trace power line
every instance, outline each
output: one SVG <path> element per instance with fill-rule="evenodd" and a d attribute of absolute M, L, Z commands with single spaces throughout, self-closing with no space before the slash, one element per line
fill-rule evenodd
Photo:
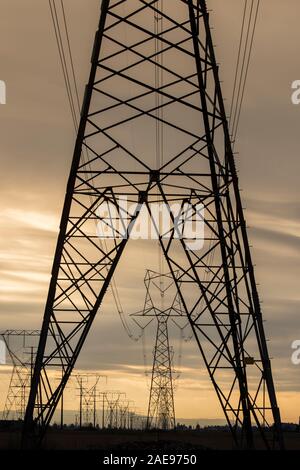
<path fill-rule="evenodd" d="M 248 2 L 248 0 L 245 0 L 243 14 L 242 24 L 240 36 L 238 53 L 236 67 L 233 90 L 232 95 L 230 111 L 229 116 L 229 128 L 233 111 L 233 107 L 234 103 L 237 84 L 238 74 L 240 63 L 242 48 L 243 39 L 246 14 Z"/>
<path fill-rule="evenodd" d="M 61 66 L 62 70 L 69 103 L 73 122 L 76 131 L 78 126 L 77 118 L 75 108 L 73 96 L 67 64 L 65 51 L 63 42 L 62 37 L 61 30 L 56 7 L 55 0 L 49 0 L 49 6 L 53 25 L 55 34 L 56 41 L 60 59 Z"/>
<path fill-rule="evenodd" d="M 250 62 L 252 54 L 258 15 L 260 4 L 260 0 L 257 0 L 255 9 L 255 0 L 251 0 L 250 10 L 248 7 L 248 0 L 245 0 L 243 12 L 241 31 L 238 52 L 235 75 L 232 97 L 230 111 L 229 125 L 231 130 L 232 140 L 235 141 L 237 135 L 241 113 L 244 98 L 248 75 Z M 249 14 L 248 20 L 246 20 L 247 16 L 247 10 Z M 246 34 L 245 31 L 245 26 L 247 22 Z"/>
<path fill-rule="evenodd" d="M 236 123 L 233 136 L 233 140 L 235 141 L 237 135 L 240 119 L 241 111 L 244 99 L 245 92 L 247 80 L 249 69 L 252 52 L 253 49 L 254 39 L 256 28 L 257 22 L 260 3 L 260 0 L 258 0 L 255 15 L 253 28 L 248 57 L 247 61 L 246 70 L 245 76 L 242 89 L 242 93 L 240 101 L 240 104 L 237 116 Z"/>
<path fill-rule="evenodd" d="M 248 20 L 248 25 L 246 31 L 246 35 L 243 54 L 241 70 L 240 72 L 240 76 L 238 86 L 238 90 L 236 98 L 236 105 L 233 114 L 233 118 L 232 131 L 234 130 L 237 116 L 240 99 L 240 96 L 245 67 L 247 50 L 248 50 L 248 44 L 250 33 L 250 29 L 252 17 L 253 12 L 254 0 L 251 0 L 250 12 Z"/>
<path fill-rule="evenodd" d="M 74 86 L 77 102 L 78 108 L 79 114 L 80 112 L 80 102 L 78 88 L 77 82 L 74 65 L 73 56 L 71 48 L 70 38 L 68 28 L 66 17 L 66 14 L 63 0 L 61 0 L 61 5 L 63 16 L 64 24 L 66 35 L 70 60 L 71 68 L 74 82 Z"/>

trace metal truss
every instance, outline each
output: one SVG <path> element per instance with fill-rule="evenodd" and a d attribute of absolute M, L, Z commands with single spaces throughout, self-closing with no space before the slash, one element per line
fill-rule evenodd
<path fill-rule="evenodd" d="M 89 373 L 85 374 L 81 373 L 76 373 L 71 376 L 76 380 L 78 386 L 79 396 L 79 427 L 92 425 L 96 427 L 98 392 L 97 388 L 99 381 L 102 376 L 98 374 L 93 374 Z"/>
<path fill-rule="evenodd" d="M 141 429 L 143 417 L 138 415 L 136 412 L 135 402 L 126 398 L 126 393 L 118 391 L 105 391 L 97 394 L 96 399 L 100 404 L 102 408 L 101 410 L 102 418 L 102 429 Z"/>
<path fill-rule="evenodd" d="M 29 343 L 28 338 L 38 338 L 40 335 L 40 331 L 36 330 L 4 330 L 0 335 L 5 345 L 10 360 L 13 367 L 3 412 L 1 417 L 5 420 L 10 420 L 14 419 L 19 420 L 23 420 L 24 418 L 29 392 L 31 381 L 32 368 L 36 351 L 36 343 L 35 346 Z"/>
<path fill-rule="evenodd" d="M 83 103 L 80 122 L 62 216 L 31 389 L 25 419 L 24 435 L 25 441 L 36 430 L 39 440 L 43 437 L 85 341 L 139 215 L 143 209 L 153 221 L 168 269 L 173 275 L 183 309 L 189 321 L 204 364 L 237 447 L 254 447 L 258 438 L 266 448 L 282 447 L 281 423 L 273 381 L 239 188 L 238 178 L 234 160 L 205 0 L 174 0 L 164 3 L 164 9 L 158 0 L 103 0 L 99 25 L 95 38 L 90 75 Z M 99 239 L 94 226 L 106 220 L 100 214 L 105 206 L 116 209 L 120 223 L 113 239 Z M 198 207 L 204 207 L 204 232 L 202 249 L 184 234 L 185 222 L 202 214 Z M 170 228 L 160 232 L 151 206 L 159 200 L 169 209 Z M 163 124 L 163 163 L 158 167 L 154 163 L 156 125 Z M 61 371 L 62 380 L 54 385 L 51 379 L 53 369 Z M 176 202 L 185 214 L 180 220 L 171 208 Z M 126 209 L 120 199 L 126 197 L 132 206 Z M 158 66 L 162 77 L 158 86 L 155 80 Z M 162 21 L 159 33 L 155 21 Z"/>
<path fill-rule="evenodd" d="M 102 400 L 102 427 L 110 429 L 117 429 L 122 427 L 125 416 L 127 411 L 129 407 L 129 402 L 126 398 L 126 393 L 118 391 L 106 391 L 100 393 Z"/>
<path fill-rule="evenodd" d="M 186 320 L 186 316 L 182 310 L 179 294 L 174 284 L 173 277 L 173 273 L 161 274 L 147 269 L 144 281 L 146 289 L 146 296 L 143 310 L 132 315 L 133 319 L 140 327 L 145 328 L 140 323 L 146 319 L 148 326 L 155 317 L 157 323 L 156 336 L 153 354 L 153 361 L 150 390 L 146 428 L 175 429 L 174 383 L 173 372 L 173 349 L 169 343 L 169 319 L 174 320 L 180 317 Z M 179 324 L 174 321 L 175 325 Z"/>

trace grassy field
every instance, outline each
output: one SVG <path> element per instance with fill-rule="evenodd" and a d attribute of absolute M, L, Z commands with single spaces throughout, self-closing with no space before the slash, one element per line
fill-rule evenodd
<path fill-rule="evenodd" d="M 184 431 L 152 431 L 148 432 L 142 431 L 121 431 L 115 430 L 111 431 L 71 430 L 56 430 L 50 429 L 43 443 L 43 448 L 47 450 L 112 450 L 125 451 L 144 450 L 177 451 L 184 450 L 188 451 L 197 450 L 232 450 L 233 448 L 231 435 L 225 431 L 211 431 L 207 430 L 195 431 L 190 430 Z M 0 449 L 7 450 L 18 449 L 20 441 L 20 433 L 16 431 L 3 431 L 0 431 Z M 285 432 L 285 441 L 286 449 L 291 450 L 300 450 L 300 433 L 292 432 Z M 256 448 L 261 448 L 258 437 L 256 440 Z"/>

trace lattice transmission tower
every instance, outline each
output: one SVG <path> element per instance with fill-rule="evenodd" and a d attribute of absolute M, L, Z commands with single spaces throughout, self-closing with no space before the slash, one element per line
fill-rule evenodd
<path fill-rule="evenodd" d="M 11 364 L 13 367 L 3 411 L 2 416 L 3 420 L 23 420 L 25 413 L 29 392 L 33 365 L 40 331 L 36 330 L 6 330 L 0 333 L 0 337 L 3 341 Z"/>
<path fill-rule="evenodd" d="M 82 426 L 90 426 L 92 425 L 95 429 L 97 422 L 97 406 L 99 399 L 98 384 L 101 378 L 106 378 L 106 382 L 108 377 L 103 375 L 92 373 L 87 373 L 77 372 L 71 376 L 76 380 L 79 399 L 79 428 L 82 428 Z"/>
<path fill-rule="evenodd" d="M 146 295 L 143 310 L 132 315 L 135 322 L 143 329 L 147 328 L 150 324 L 155 319 L 157 323 L 153 356 L 148 410 L 146 428 L 175 429 L 174 381 L 174 363 L 173 365 L 174 350 L 169 342 L 169 323 L 176 318 L 178 322 L 174 322 L 177 328 L 179 325 L 179 319 L 183 318 L 187 321 L 181 306 L 180 297 L 173 280 L 173 273 L 167 273 L 163 274 L 147 269 L 144 281 L 146 289 Z M 146 321 L 146 325 L 142 324 Z"/>
<path fill-rule="evenodd" d="M 25 419 L 24 438 L 27 443 L 35 430 L 40 441 L 49 424 L 121 258 L 126 256 L 125 248 L 135 229 L 137 219 L 144 213 L 152 220 L 168 272 L 172 273 L 184 312 L 189 321 L 203 361 L 236 446 L 252 448 L 258 438 L 266 448 L 282 446 L 281 425 L 243 210 L 211 33 L 206 0 L 175 0 L 164 2 L 156 0 L 102 0 L 99 25 L 95 38 L 89 78 L 84 98 L 76 143 L 66 194 L 30 394 Z M 164 125 L 163 139 L 164 163 L 158 167 L 154 157 L 158 121 Z M 159 199 L 169 215 L 161 232 L 158 227 L 152 208 Z M 106 206 L 106 212 L 114 212 L 114 236 L 100 233 L 99 223 L 108 224 L 103 214 Z M 193 218 L 200 223 L 204 212 L 204 235 L 199 227 L 194 235 L 189 224 Z M 53 384 L 51 374 L 53 369 L 61 372 L 61 382 Z M 163 76 L 157 82 L 157 66 Z M 158 32 L 157 25 L 158 15 L 162 23 Z M 126 197 L 130 205 L 123 205 Z"/>

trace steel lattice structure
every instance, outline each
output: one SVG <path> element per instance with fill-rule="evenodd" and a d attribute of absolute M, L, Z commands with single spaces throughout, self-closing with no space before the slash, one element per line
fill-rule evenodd
<path fill-rule="evenodd" d="M 136 323 L 143 328 L 141 321 L 147 320 L 147 327 L 155 317 L 157 322 L 151 379 L 148 411 L 146 427 L 148 428 L 175 429 L 175 415 L 173 377 L 173 349 L 169 343 L 169 320 L 182 317 L 187 320 L 182 310 L 179 294 L 175 286 L 173 279 L 173 273 L 167 273 L 163 274 L 147 269 L 144 281 L 146 289 L 146 295 L 143 310 L 132 315 Z"/>
<path fill-rule="evenodd" d="M 95 38 L 90 75 L 83 103 L 80 122 L 65 200 L 30 395 L 25 418 L 24 437 L 29 436 L 35 428 L 40 439 L 48 426 L 120 260 L 139 214 L 145 209 L 153 220 L 151 205 L 159 199 L 169 210 L 170 230 L 157 234 L 164 259 L 177 287 L 183 309 L 188 318 L 202 358 L 236 445 L 254 447 L 253 425 L 267 448 L 282 446 L 280 417 L 273 381 L 239 188 L 238 178 L 234 160 L 205 0 L 174 0 L 164 3 L 164 9 L 158 0 L 102 0 L 99 26 Z M 199 205 L 203 205 L 205 212 L 205 236 L 202 250 L 187 248 L 187 239 L 177 237 L 178 221 L 170 207 L 175 202 L 183 208 L 188 202 L 196 217 Z M 99 209 L 105 204 L 109 204 L 122 214 L 123 232 L 127 230 L 129 236 L 99 241 L 94 225 L 99 219 Z M 153 161 L 156 123 L 163 123 L 164 162 L 158 169 Z M 50 375 L 53 369 L 62 371 L 62 381 L 53 385 Z M 135 210 L 125 210 L 118 197 L 127 197 Z M 157 87 L 154 78 L 159 66 L 163 79 Z M 163 25 L 157 34 L 156 17 L 162 18 Z M 265 384 L 267 401 L 262 398 Z"/>
<path fill-rule="evenodd" d="M 36 330 L 6 330 L 0 333 L 0 336 L 3 340 L 13 367 L 3 412 L 1 417 L 5 420 L 14 419 L 23 420 L 24 418 L 31 380 L 31 370 L 33 365 L 36 347 L 28 342 L 28 338 L 38 338 L 40 335 L 40 331 Z M 16 340 L 12 345 L 12 339 Z"/>
<path fill-rule="evenodd" d="M 71 376 L 76 380 L 78 386 L 79 406 L 79 427 L 92 425 L 96 428 L 97 414 L 97 404 L 99 400 L 98 383 L 101 378 L 107 378 L 107 376 L 102 375 L 98 374 L 77 372 Z"/>
<path fill-rule="evenodd" d="M 118 391 L 107 391 L 102 393 L 102 403 L 103 405 L 102 412 L 103 428 L 116 429 L 122 426 L 121 419 L 122 413 L 121 409 L 126 399 L 126 393 Z"/>

